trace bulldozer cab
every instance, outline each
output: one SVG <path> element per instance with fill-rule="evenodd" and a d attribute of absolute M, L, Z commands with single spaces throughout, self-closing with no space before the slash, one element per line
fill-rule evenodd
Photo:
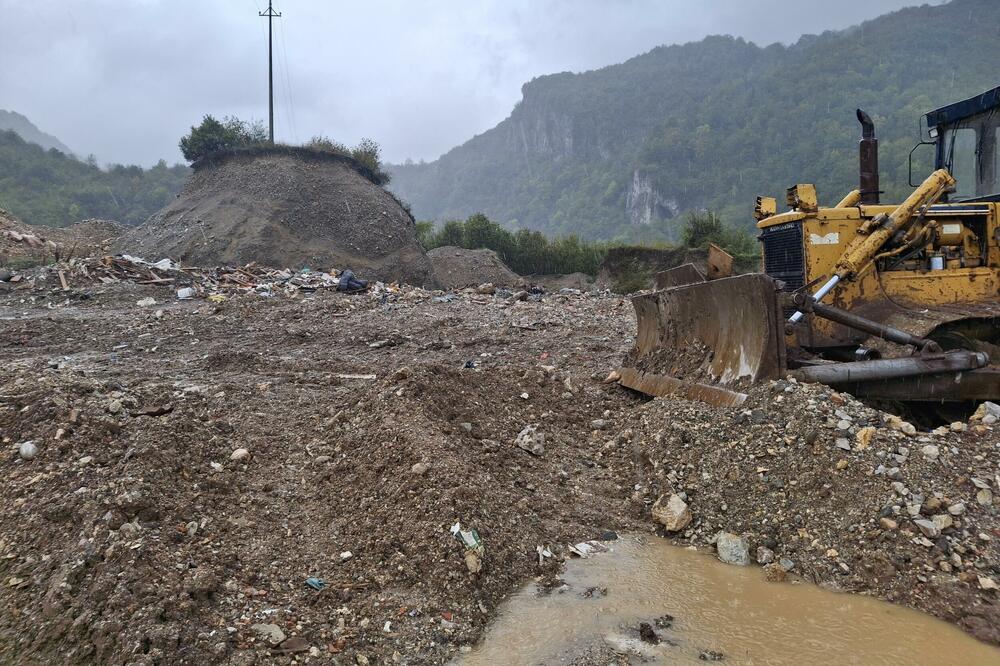
<path fill-rule="evenodd" d="M 985 202 L 1000 201 L 1000 86 L 974 97 L 945 106 L 927 113 L 926 118 L 929 135 L 935 148 L 935 169 L 947 169 L 957 180 L 957 185 L 947 196 L 947 202 Z"/>

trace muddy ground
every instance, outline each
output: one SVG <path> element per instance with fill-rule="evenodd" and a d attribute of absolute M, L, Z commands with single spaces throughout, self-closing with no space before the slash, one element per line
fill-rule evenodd
<path fill-rule="evenodd" d="M 66 292 L 51 273 L 0 292 L 0 462 L 4 475 L 0 521 L 0 660 L 10 663 L 443 663 L 477 640 L 503 597 L 535 576 L 551 583 L 570 544 L 624 530 L 654 532 L 651 507 L 660 496 L 682 492 L 695 518 L 673 539 L 707 547 L 720 529 L 744 536 L 754 555 L 759 545 L 794 563 L 793 574 L 821 584 L 879 596 L 936 614 L 991 642 L 999 642 L 995 581 L 1000 580 L 999 523 L 993 503 L 1000 439 L 996 426 L 979 421 L 935 434 L 918 432 L 828 389 L 777 382 L 756 388 L 744 408 L 721 409 L 671 398 L 650 401 L 602 379 L 630 347 L 635 322 L 629 301 L 606 293 L 548 293 L 536 301 L 459 291 L 451 300 L 409 288 L 352 295 L 326 290 L 290 296 L 229 295 L 221 302 L 175 300 L 171 287 L 74 282 Z M 455 523 L 478 532 L 483 548 L 470 554 L 450 530 Z M 913 521 L 946 513 L 952 520 L 929 540 Z M 306 585 L 310 577 L 324 581 L 322 591 Z"/>

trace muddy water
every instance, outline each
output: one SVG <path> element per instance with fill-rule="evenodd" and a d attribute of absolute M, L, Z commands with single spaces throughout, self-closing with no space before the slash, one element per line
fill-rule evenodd
<path fill-rule="evenodd" d="M 517 664 L 607 663 L 608 656 L 630 652 L 657 663 L 706 663 L 698 658 L 701 651 L 723 652 L 725 664 L 954 664 L 973 665 L 1000 664 L 1000 650 L 979 642 L 954 627 L 921 613 L 870 598 L 827 591 L 808 584 L 773 584 L 763 580 L 761 568 L 724 565 L 711 555 L 673 546 L 655 537 L 643 541 L 631 537 L 609 544 L 611 551 L 568 563 L 563 577 L 569 588 L 540 595 L 532 584 L 509 599 L 480 644 L 457 661 L 461 666 Z M 674 617 L 671 628 L 655 629 L 664 641 L 654 646 L 639 640 L 638 623 L 650 622 L 667 614 Z"/>

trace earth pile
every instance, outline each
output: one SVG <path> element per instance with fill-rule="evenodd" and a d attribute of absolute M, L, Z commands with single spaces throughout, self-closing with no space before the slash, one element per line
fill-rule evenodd
<path fill-rule="evenodd" d="M 523 279 L 508 268 L 494 251 L 486 249 L 471 250 L 452 246 L 444 246 L 430 250 L 427 254 L 432 264 L 434 277 L 439 287 L 449 289 L 474 286 L 486 283 L 503 286 L 513 286 L 522 283 Z"/>
<path fill-rule="evenodd" d="M 431 280 L 431 265 L 416 238 L 413 217 L 391 194 L 367 178 L 363 167 L 349 158 L 309 149 L 283 148 L 258 148 L 221 154 L 194 164 L 194 173 L 177 199 L 124 237 L 117 247 L 118 251 L 154 260 L 167 257 L 189 265 L 244 264 L 255 262 L 263 265 L 295 268 L 308 267 L 319 270 L 350 269 L 363 278 L 423 285 Z"/>

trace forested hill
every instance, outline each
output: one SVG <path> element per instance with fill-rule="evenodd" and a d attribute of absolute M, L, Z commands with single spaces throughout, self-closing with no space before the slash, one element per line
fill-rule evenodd
<path fill-rule="evenodd" d="M 190 170 L 181 164 L 170 167 L 162 161 L 147 171 L 137 166 L 112 165 L 105 169 L 99 168 L 94 160 L 80 161 L 54 148 L 46 149 L 21 137 L 17 132 L 0 130 L 0 208 L 9 210 L 26 223 L 53 226 L 63 226 L 88 218 L 110 219 L 129 224 L 138 224 L 169 202 L 180 190 Z"/>
<path fill-rule="evenodd" d="M 460 218 L 479 211 L 506 225 L 593 238 L 676 238 L 682 212 L 706 208 L 720 212 L 727 221 L 750 225 L 753 197 L 760 193 L 783 197 L 784 188 L 797 182 L 816 182 L 822 203 L 832 204 L 857 184 L 857 143 L 861 132 L 853 111 L 859 106 L 873 116 L 880 139 L 882 184 L 887 201 L 905 197 L 908 153 L 918 139 L 918 122 L 924 112 L 1000 84 L 1000 3 L 995 0 L 954 0 L 946 5 L 905 8 L 843 31 L 804 36 L 795 45 L 762 47 L 731 37 L 713 36 L 696 43 L 660 47 L 621 64 L 579 74 L 563 73 L 536 78 L 522 87 L 522 99 L 505 121 L 432 162 L 393 166 L 391 189 L 411 204 L 418 219 Z"/>

